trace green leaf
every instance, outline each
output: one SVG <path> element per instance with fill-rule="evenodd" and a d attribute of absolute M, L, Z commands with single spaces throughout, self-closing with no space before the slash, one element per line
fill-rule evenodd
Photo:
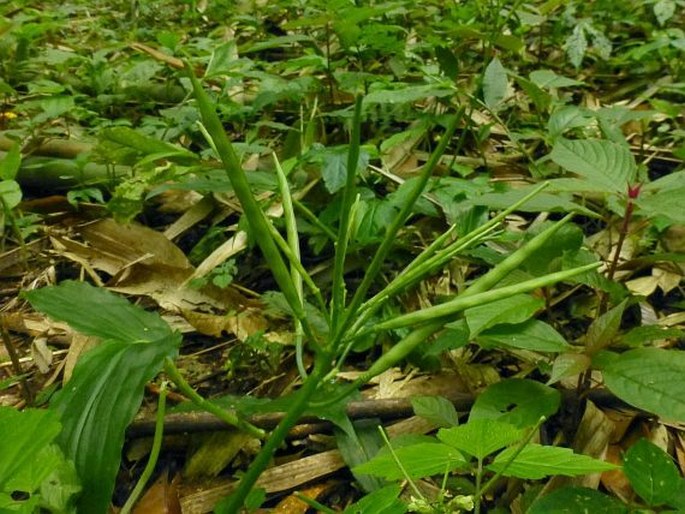
<path fill-rule="evenodd" d="M 172 334 L 170 327 L 155 313 L 147 312 L 118 296 L 114 295 L 103 288 L 94 287 L 82 282 L 72 281 L 65 281 L 58 285 L 22 293 L 35 309 L 44 312 L 54 319 L 66 322 L 77 331 L 107 340 L 134 342 L 147 342 L 161 339 Z"/>
<path fill-rule="evenodd" d="M 453 447 L 439 443 L 425 442 L 397 448 L 394 452 L 410 478 L 416 479 L 443 473 L 465 466 L 466 462 L 462 454 Z M 369 461 L 353 468 L 354 472 L 382 477 L 391 480 L 400 480 L 406 478 L 400 469 L 389 451 L 384 451 Z"/>
<path fill-rule="evenodd" d="M 656 414 L 665 419 L 676 421 L 685 422 L 685 376 L 682 372 L 685 368 L 685 353 L 678 350 L 666 350 L 654 348 L 643 348 L 629 351 L 620 355 L 603 369 L 603 375 L 606 386 L 618 397 L 634 406 Z"/>
<path fill-rule="evenodd" d="M 371 456 L 376 455 L 383 446 L 384 441 L 379 432 L 378 427 L 381 423 L 379 419 L 365 419 L 355 421 L 352 433 L 347 432 L 339 429 L 335 431 L 336 440 L 337 446 L 342 455 L 345 462 L 350 469 L 354 469 L 354 466 L 370 461 Z M 357 473 L 353 471 L 356 480 L 365 492 L 369 492 L 380 489 L 384 485 L 382 481 L 376 477 Z"/>
<path fill-rule="evenodd" d="M 629 449 L 624 457 L 623 470 L 636 493 L 650 506 L 657 506 L 669 503 L 669 500 L 680 487 L 683 480 L 671 457 L 660 448 L 647 440 L 642 438 Z"/>
<path fill-rule="evenodd" d="M 439 429 L 437 436 L 443 443 L 467 453 L 479 459 L 483 458 L 521 439 L 524 431 L 507 423 L 490 419 L 470 419 L 467 424 L 447 429 Z"/>
<path fill-rule="evenodd" d="M 581 487 L 565 487 L 553 491 L 536 501 L 528 510 L 526 514 L 547 514 L 551 513 L 562 514 L 595 513 L 610 514 L 628 514 L 628 508 L 617 500 L 593 489 Z"/>
<path fill-rule="evenodd" d="M 550 385 L 557 382 L 565 377 L 577 375 L 590 368 L 591 360 L 586 354 L 568 353 L 564 353 L 556 357 L 552 366 L 552 372 L 547 385 Z"/>
<path fill-rule="evenodd" d="M 599 191 L 610 193 L 625 193 L 628 185 L 634 182 L 637 168 L 633 155 L 627 147 L 605 140 L 571 140 L 560 138 L 555 144 L 550 155 L 551 159 L 560 166 L 571 172 L 578 174 L 590 183 Z"/>
<path fill-rule="evenodd" d="M 13 180 L 16 176 L 21 164 L 22 159 L 20 145 L 15 142 L 0 162 L 0 179 L 5 180 Z"/>
<path fill-rule="evenodd" d="M 0 183 L 0 199 L 5 208 L 9 210 L 19 205 L 22 199 L 22 193 L 20 185 L 15 180 L 2 180 Z"/>
<path fill-rule="evenodd" d="M 590 354 L 609 346 L 617 335 L 625 308 L 627 304 L 627 299 L 619 304 L 597 318 L 592 323 L 589 328 L 585 337 L 586 341 L 586 347 Z"/>
<path fill-rule="evenodd" d="M 538 310 L 544 306 L 544 300 L 525 294 L 520 294 L 465 310 L 464 315 L 472 337 L 474 337 L 484 330 L 499 324 L 510 324 L 523 322 L 535 314 Z"/>
<path fill-rule="evenodd" d="M 157 374 L 165 358 L 174 356 L 182 339 L 158 315 L 146 312 L 105 290 L 78 282 L 66 282 L 56 286 L 32 291 L 25 294 L 33 306 L 54 318 L 68 322 L 75 329 L 101 338 L 105 341 L 84 355 L 75 367 L 71 380 L 55 397 L 49 408 L 58 413 L 63 429 L 56 441 L 61 447 L 67 458 L 72 459 L 83 482 L 83 494 L 79 501 L 79 511 L 97 514 L 107 512 L 119 466 L 126 428 L 136 413 L 142 401 L 145 384 Z"/>
<path fill-rule="evenodd" d="M 142 133 L 129 127 L 120 126 L 103 129 L 100 134 L 101 139 L 135 150 L 144 155 L 150 155 L 159 154 L 160 159 L 163 156 L 167 158 L 179 158 L 184 161 L 192 162 L 197 160 L 196 155 L 182 148 Z"/>
<path fill-rule="evenodd" d="M 529 444 L 520 452 L 508 466 L 507 465 L 517 451 L 516 447 L 507 448 L 495 458 L 494 462 L 486 468 L 492 471 L 501 472 L 505 476 L 515 477 L 525 479 L 538 480 L 552 475 L 575 476 L 618 469 L 618 466 L 583 455 L 574 453 L 571 449 L 551 446 L 544 446 L 536 444 Z"/>
<path fill-rule="evenodd" d="M 469 420 L 476 419 L 496 420 L 508 423 L 520 428 L 534 426 L 542 416 L 548 417 L 558 410 L 561 399 L 560 393 L 556 390 L 533 380 L 521 379 L 508 379 L 491 385 L 477 397 L 469 416 Z"/>
<path fill-rule="evenodd" d="M 496 56 L 488 65 L 485 70 L 483 78 L 483 97 L 485 105 L 493 111 L 497 111 L 507 97 L 509 88 L 506 70 Z"/>
<path fill-rule="evenodd" d="M 78 474 L 82 479 L 84 493 L 79 501 L 79 511 L 97 514 L 107 512 L 120 462 L 126 428 L 137 412 L 142 402 L 145 384 L 157 374 L 165 357 L 173 357 L 180 342 L 180 335 L 174 334 L 154 342 L 138 344 L 114 341 L 106 342 L 85 354 L 75 367 L 73 376 L 64 389 L 57 394 L 50 407 L 59 414 L 64 429 L 57 440 L 68 458 L 74 461 Z"/>
<path fill-rule="evenodd" d="M 558 75 L 554 71 L 545 69 L 546 70 L 538 70 L 531 72 L 529 76 L 531 81 L 539 87 L 542 88 L 558 88 L 574 86 L 583 84 L 583 82 Z"/>
<path fill-rule="evenodd" d="M 30 465 L 53 439 L 59 434 L 61 427 L 54 413 L 44 410 L 25 409 L 21 411 L 8 407 L 0 406 L 0 434 L 4 434 L 0 439 L 0 487 L 0 491 L 4 491 L 7 483 L 21 471 L 23 467 Z"/>
<path fill-rule="evenodd" d="M 459 424 L 458 415 L 454 406 L 450 401 L 443 397 L 439 396 L 424 396 L 420 397 L 412 397 L 411 402 L 414 412 L 416 415 L 436 424 L 440 427 L 451 427 Z"/>
<path fill-rule="evenodd" d="M 513 325 L 509 324 L 500 325 L 480 333 L 476 339 L 477 344 L 485 348 L 509 347 L 541 352 L 560 352 L 568 350 L 570 346 L 561 334 L 548 324 L 538 320 L 529 320 L 523 323 Z"/>
<path fill-rule="evenodd" d="M 656 194 L 641 196 L 636 202 L 642 214 L 652 218 L 659 216 L 664 216 L 670 219 L 674 223 L 685 224 L 685 209 L 683 209 L 683 198 L 685 198 L 685 187 L 678 187 L 680 188 L 664 189 Z"/>
<path fill-rule="evenodd" d="M 454 94 L 452 87 L 447 84 L 443 87 L 432 85 L 423 85 L 415 86 L 405 85 L 401 89 L 391 90 L 380 90 L 369 93 L 364 99 L 365 105 L 377 103 L 383 103 L 398 104 L 414 102 L 431 97 L 445 97 Z"/>
<path fill-rule="evenodd" d="M 564 48 L 570 61 L 575 68 L 579 68 L 581 64 L 587 49 L 587 41 L 583 25 L 579 24 L 574 27 L 573 32 L 568 36 L 564 44 Z"/>
<path fill-rule="evenodd" d="M 399 499 L 401 488 L 399 484 L 391 484 L 364 497 L 356 503 L 347 507 L 342 514 L 404 514 L 407 509 L 405 502 Z"/>
<path fill-rule="evenodd" d="M 673 0 L 659 0 L 654 3 L 653 10 L 655 16 L 659 25 L 663 26 L 668 20 L 672 18 L 675 13 L 676 7 L 676 2 Z"/>

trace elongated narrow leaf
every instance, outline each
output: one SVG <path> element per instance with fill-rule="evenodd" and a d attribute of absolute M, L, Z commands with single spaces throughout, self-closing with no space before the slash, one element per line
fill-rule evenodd
<path fill-rule="evenodd" d="M 128 341 L 151 341 L 160 339 L 172 333 L 168 325 L 155 313 L 147 312 L 102 288 L 94 287 L 82 282 L 66 281 L 59 285 L 22 293 L 35 309 L 44 312 L 54 319 L 68 323 L 71 327 L 80 332 L 107 340 Z"/>
<path fill-rule="evenodd" d="M 430 97 L 442 97 L 452 95 L 454 92 L 452 88 L 447 86 L 443 87 L 432 85 L 428 85 L 410 86 L 408 85 L 400 89 L 394 90 L 385 90 L 373 91 L 364 98 L 365 104 L 382 103 L 399 104 L 413 102 Z"/>
<path fill-rule="evenodd" d="M 613 498 L 592 489 L 580 487 L 566 487 L 552 491 L 547 495 L 539 499 L 528 509 L 527 514 L 547 514 L 551 513 L 562 514 L 595 513 L 610 514 L 628 514 L 628 508 L 620 502 Z"/>
<path fill-rule="evenodd" d="M 402 464 L 410 478 L 416 479 L 444 473 L 464 466 L 466 462 L 461 453 L 453 447 L 439 443 L 430 443 L 426 442 L 409 445 L 394 450 L 397 457 Z M 367 474 L 393 480 L 400 480 L 406 477 L 397 464 L 390 452 L 384 452 L 369 461 L 354 468 L 355 473 Z"/>
<path fill-rule="evenodd" d="M 81 478 L 84 491 L 79 503 L 79 511 L 97 514 L 107 512 L 119 466 L 126 428 L 138 410 L 142 401 L 145 384 L 157 374 L 161 367 L 164 358 L 173 356 L 180 341 L 180 335 L 174 335 L 155 342 L 138 344 L 111 341 L 104 343 L 87 353 L 77 365 L 70 381 L 49 407 L 58 412 L 63 429 L 57 440 L 68 458 L 72 459 Z"/>
<path fill-rule="evenodd" d="M 681 351 L 652 348 L 644 348 L 630 351 L 622 354 L 608 365 L 603 371 L 604 380 L 608 388 L 620 398 L 634 406 L 656 414 L 666 419 L 685 422 L 685 357 L 685 353 Z"/>
<path fill-rule="evenodd" d="M 506 466 L 518 448 L 514 447 L 508 448 L 498 455 L 493 463 L 486 468 L 496 472 L 502 471 L 502 475 L 528 479 L 540 479 L 552 475 L 575 476 L 617 469 L 618 466 L 583 455 L 574 453 L 571 449 L 551 446 L 544 446 L 536 444 L 529 444 L 522 450 L 510 464 Z"/>
<path fill-rule="evenodd" d="M 469 416 L 469 421 L 478 419 L 495 420 L 508 423 L 520 428 L 533 426 L 543 416 L 548 417 L 556 412 L 560 406 L 561 396 L 559 391 L 532 380 L 522 379 L 508 379 L 491 385 L 477 397 Z"/>
<path fill-rule="evenodd" d="M 569 171 L 580 175 L 589 182 L 599 191 L 610 193 L 623 193 L 627 190 L 627 186 L 634 181 L 637 170 L 635 160 L 629 149 L 616 143 L 606 140 L 571 140 L 560 138 L 554 146 L 550 155 L 554 162 Z"/>
<path fill-rule="evenodd" d="M 649 506 L 668 504 L 671 497 L 673 497 L 680 487 L 682 479 L 678 470 L 669 455 L 657 446 L 643 438 L 633 445 L 625 455 L 623 471 L 628 478 L 635 492 L 641 496 Z"/>
<path fill-rule="evenodd" d="M 512 444 L 522 438 L 524 432 L 510 424 L 490 419 L 474 419 L 463 425 L 446 429 L 440 429 L 437 436 L 442 442 L 477 458 L 482 459 L 494 452 Z"/>

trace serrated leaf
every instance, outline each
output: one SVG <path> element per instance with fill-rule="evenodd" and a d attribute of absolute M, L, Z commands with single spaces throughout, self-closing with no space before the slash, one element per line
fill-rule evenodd
<path fill-rule="evenodd" d="M 580 175 L 595 186 L 596 190 L 611 193 L 624 193 L 628 185 L 634 182 L 637 168 L 634 158 L 629 149 L 624 146 L 605 140 L 571 140 L 560 138 L 555 144 L 550 155 L 551 159 L 557 164 L 569 171 Z"/>
<path fill-rule="evenodd" d="M 444 473 L 464 466 L 466 462 L 462 454 L 453 447 L 439 443 L 419 443 L 395 449 L 395 453 L 410 478 L 416 479 Z M 406 477 L 398 466 L 390 452 L 383 452 L 369 461 L 352 469 L 356 473 L 367 474 L 393 480 L 400 480 Z"/>
<path fill-rule="evenodd" d="M 522 430 L 507 423 L 490 419 L 470 419 L 467 424 L 447 429 L 439 429 L 437 436 L 443 443 L 467 453 L 481 460 L 491 454 L 514 443 L 522 438 L 524 434 Z"/>
<path fill-rule="evenodd" d="M 575 68 L 579 68 L 581 64 L 587 49 L 587 41 L 583 25 L 578 24 L 567 38 L 564 45 L 564 48 L 571 63 Z"/>
<path fill-rule="evenodd" d="M 653 11 L 659 25 L 663 26 L 668 20 L 672 18 L 675 12 L 676 8 L 676 2 L 672 0 L 658 0 L 653 7 Z"/>
<path fill-rule="evenodd" d="M 538 70 L 531 72 L 529 76 L 531 81 L 541 88 L 558 88 L 574 86 L 583 84 L 583 82 L 565 77 L 557 74 L 551 70 L 546 69 L 544 70 Z"/>
<path fill-rule="evenodd" d="M 0 406 L 0 456 L 0 491 L 4 491 L 7 483 L 21 472 L 22 468 L 32 463 L 43 449 L 59 434 L 61 426 L 56 416 L 51 411 L 32 409 L 20 411 L 10 407 Z"/>
<path fill-rule="evenodd" d="M 668 504 L 669 500 L 679 488 L 683 479 L 670 456 L 657 446 L 647 440 L 642 438 L 627 451 L 623 463 L 623 470 L 636 493 L 650 506 L 656 506 Z"/>
<path fill-rule="evenodd" d="M 440 427 L 451 427 L 459 424 L 458 415 L 454 406 L 450 401 L 443 397 L 439 396 L 422 396 L 420 397 L 412 397 L 411 402 L 415 415 L 422 417 L 427 420 L 436 424 Z"/>
<path fill-rule="evenodd" d="M 560 393 L 556 390 L 533 380 L 521 379 L 508 379 L 491 385 L 477 397 L 469 416 L 469 420 L 476 419 L 496 420 L 508 423 L 520 428 L 533 426 L 542 416 L 548 417 L 558 410 L 561 399 Z"/>
<path fill-rule="evenodd" d="M 398 104 L 409 103 L 431 97 L 444 97 L 452 95 L 454 92 L 452 88 L 446 85 L 443 87 L 432 85 L 425 85 L 413 86 L 407 85 L 401 89 L 389 90 L 383 90 L 373 91 L 364 97 L 364 104 L 383 103 Z"/>
<path fill-rule="evenodd" d="M 655 414 L 669 420 L 685 422 L 685 376 L 682 372 L 685 368 L 685 353 L 678 350 L 666 350 L 654 348 L 643 348 L 629 351 L 620 355 L 603 369 L 603 376 L 606 386 L 619 398 L 634 406 Z"/>
<path fill-rule="evenodd" d="M 544 446 L 536 444 L 530 444 L 524 447 L 521 451 L 507 467 L 507 464 L 519 448 L 511 447 L 498 454 L 494 462 L 486 468 L 492 471 L 501 472 L 503 475 L 525 479 L 538 480 L 552 475 L 575 476 L 618 469 L 618 466 L 583 455 L 574 453 L 571 449 L 551 446 Z"/>
<path fill-rule="evenodd" d="M 499 300 L 466 310 L 464 315 L 472 337 L 474 337 L 484 330 L 499 324 L 523 322 L 535 314 L 540 308 L 544 306 L 544 300 L 525 294 L 522 294 Z"/>
<path fill-rule="evenodd" d="M 523 323 L 499 325 L 480 333 L 476 339 L 477 343 L 485 348 L 517 348 L 540 352 L 561 352 L 567 350 L 570 346 L 561 334 L 548 324 L 538 320 L 529 320 Z"/>
<path fill-rule="evenodd" d="M 509 84 L 506 70 L 496 56 L 488 65 L 485 70 L 483 78 L 483 97 L 485 105 L 496 112 L 508 95 Z"/>
<path fill-rule="evenodd" d="M 164 338 L 172 334 L 170 327 L 156 313 L 148 312 L 109 292 L 103 288 L 94 287 L 82 282 L 72 281 L 65 281 L 58 285 L 21 293 L 35 309 L 44 312 L 54 319 L 66 322 L 74 329 L 87 335 L 99 337 L 105 340 L 112 340 L 134 342 L 147 342 Z"/>
<path fill-rule="evenodd" d="M 678 187 L 680 188 L 663 189 L 657 193 L 638 198 L 637 203 L 642 214 L 652 218 L 659 216 L 664 216 L 676 223 L 685 224 L 685 209 L 683 209 L 683 198 L 685 198 L 685 187 Z"/>
<path fill-rule="evenodd" d="M 393 484 L 387 486 L 364 497 L 356 503 L 347 507 L 342 514 L 403 514 L 407 511 L 406 503 L 399 499 L 401 488 L 398 484 Z"/>
<path fill-rule="evenodd" d="M 553 491 L 538 500 L 527 510 L 526 514 L 547 514 L 551 513 L 562 514 L 595 513 L 610 514 L 628 514 L 628 508 L 617 500 L 593 489 L 581 487 L 565 487 Z"/>

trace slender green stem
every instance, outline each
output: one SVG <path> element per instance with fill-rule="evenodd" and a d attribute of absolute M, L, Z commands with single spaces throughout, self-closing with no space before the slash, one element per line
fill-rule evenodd
<path fill-rule="evenodd" d="M 273 157 L 283 206 L 287 237 L 287 241 L 289 248 L 296 260 L 291 264 L 291 276 L 301 302 L 304 304 L 303 288 L 302 281 L 303 277 L 294 264 L 295 262 L 300 263 L 300 250 L 296 219 L 294 212 L 292 199 L 285 174 L 275 153 L 272 153 Z M 304 365 L 303 358 L 303 330 L 302 323 L 297 319 L 294 320 L 296 352 L 296 361 L 299 373 L 303 379 L 308 375 Z"/>
<path fill-rule="evenodd" d="M 167 385 L 164 381 L 160 388 L 156 418 L 155 430 L 153 440 L 150 456 L 142 473 L 137 483 L 120 512 L 120 514 L 129 514 L 151 476 L 155 468 L 160 452 L 163 438 L 165 413 L 167 392 Z"/>
<path fill-rule="evenodd" d="M 395 463 L 402 473 L 417 497 L 427 503 L 427 501 L 416 484 L 411 478 L 409 474 L 401 461 L 394 450 L 385 431 L 382 426 L 379 425 L 378 428 L 382 438 L 392 457 Z"/>
<path fill-rule="evenodd" d="M 524 439 L 519 444 L 516 450 L 502 468 L 492 477 L 486 483 L 482 488 L 480 492 L 480 496 L 484 495 L 495 483 L 502 474 L 511 464 L 521 452 L 528 444 L 546 418 L 542 416 Z"/>
<path fill-rule="evenodd" d="M 166 358 L 164 365 L 164 369 L 169 379 L 178 387 L 179 391 L 183 394 L 199 407 L 204 410 L 214 415 L 229 425 L 237 428 L 259 439 L 263 439 L 266 435 L 265 431 L 239 418 L 233 413 L 223 409 L 199 395 L 187 382 L 182 376 L 171 358 Z"/>
<path fill-rule="evenodd" d="M 592 263 L 587 265 L 558 272 L 525 281 L 517 284 L 475 294 L 467 295 L 460 295 L 453 300 L 431 307 L 397 317 L 377 324 L 360 333 L 359 337 L 371 332 L 394 329 L 431 321 L 460 312 L 466 309 L 512 296 L 516 294 L 525 293 L 540 287 L 545 287 L 597 268 L 601 263 Z"/>
<path fill-rule="evenodd" d="M 334 510 L 322 504 L 316 500 L 307 496 L 297 491 L 292 494 L 304 503 L 308 505 L 316 511 L 325 514 L 338 514 L 339 511 Z"/>
<path fill-rule="evenodd" d="M 352 207 L 355 201 L 355 185 L 360 149 L 361 127 L 362 95 L 356 97 L 351 130 L 351 135 L 348 154 L 346 183 L 344 187 L 338 233 L 336 241 L 332 286 L 331 320 L 333 328 L 337 327 L 344 308 L 345 298 L 344 266 L 349 240 L 349 235 L 352 218 Z"/>
<path fill-rule="evenodd" d="M 323 351 L 318 357 L 314 369 L 303 384 L 285 416 L 270 436 L 243 476 L 236 491 L 218 505 L 214 511 L 218 514 L 236 514 L 243 505 L 246 498 L 260 475 L 269 463 L 274 453 L 284 440 L 287 434 L 307 408 L 311 398 L 330 366 L 330 356 Z"/>
<path fill-rule="evenodd" d="M 203 122 L 224 165 L 228 177 L 245 214 L 252 232 L 273 274 L 275 279 L 297 318 L 301 320 L 306 329 L 306 318 L 303 306 L 298 296 L 297 291 L 283 259 L 271 234 L 270 224 L 252 192 L 244 170 L 215 110 L 215 106 L 199 82 L 190 64 L 186 60 L 185 65 L 188 76 L 191 81 Z"/>
<path fill-rule="evenodd" d="M 478 457 L 477 462 L 477 467 L 475 481 L 475 508 L 474 510 L 475 514 L 480 514 L 481 506 L 481 498 L 482 496 L 481 489 L 483 474 L 483 459 Z"/>
<path fill-rule="evenodd" d="M 334 340 L 339 338 L 341 333 L 345 330 L 356 315 L 359 307 L 362 303 L 367 292 L 377 275 L 387 255 L 395 243 L 396 235 L 411 213 L 415 203 L 424 190 L 428 181 L 450 142 L 458 124 L 465 110 L 461 109 L 458 113 L 452 117 L 438 146 L 424 167 L 417 181 L 396 217 L 388 228 L 382 242 L 366 270 L 363 280 L 357 289 L 347 310 L 344 322 L 335 326 L 336 334 Z"/>
<path fill-rule="evenodd" d="M 332 230 L 318 219 L 314 213 L 303 204 L 303 203 L 296 199 L 293 199 L 293 204 L 296 209 L 313 225 L 323 232 L 327 237 L 333 241 L 335 241 L 337 236 L 333 230 Z"/>

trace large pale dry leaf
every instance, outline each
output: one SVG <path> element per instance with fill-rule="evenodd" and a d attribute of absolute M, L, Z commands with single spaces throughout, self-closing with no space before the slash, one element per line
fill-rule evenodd
<path fill-rule="evenodd" d="M 135 514 L 181 514 L 182 510 L 179 501 L 177 488 L 174 481 L 169 482 L 166 471 L 147 491 L 143 497 L 138 501 L 132 511 Z"/>

